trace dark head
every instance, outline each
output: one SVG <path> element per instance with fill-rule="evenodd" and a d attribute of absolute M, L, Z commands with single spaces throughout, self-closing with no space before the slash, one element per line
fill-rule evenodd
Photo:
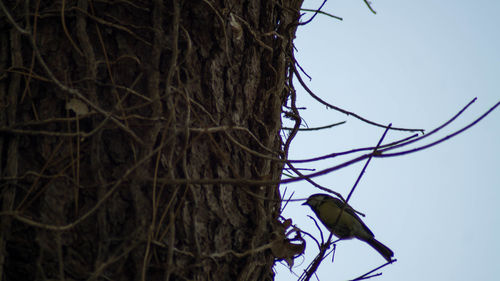
<path fill-rule="evenodd" d="M 318 207 L 324 202 L 332 199 L 332 197 L 326 194 L 313 194 L 308 198 L 306 202 L 301 205 L 308 205 L 314 210 Z"/>

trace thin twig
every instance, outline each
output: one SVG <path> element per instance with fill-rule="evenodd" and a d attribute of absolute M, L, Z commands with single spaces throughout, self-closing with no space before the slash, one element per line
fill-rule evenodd
<path fill-rule="evenodd" d="M 315 12 L 317 14 L 322 14 L 335 19 L 342 21 L 344 19 L 340 17 L 334 15 L 320 10 L 316 10 L 312 9 L 301 8 L 301 11 L 311 12 Z M 311 19 L 312 21 L 312 18 Z"/>
<path fill-rule="evenodd" d="M 386 126 L 369 120 L 365 118 L 360 116 L 357 114 L 343 109 L 328 103 L 313 93 L 308 87 L 302 79 L 300 75 L 294 66 L 291 63 L 291 67 L 302 87 L 315 99 L 322 104 L 330 108 L 345 114 L 347 115 L 351 115 L 356 118 L 364 122 L 378 127 L 385 128 L 386 128 Z M 393 127 L 392 130 L 406 131 L 415 132 L 419 132 L 423 133 L 425 129 L 417 129 L 403 128 Z"/>
<path fill-rule="evenodd" d="M 372 156 L 377 157 L 390 157 L 399 156 L 410 153 L 416 152 L 421 150 L 438 144 L 442 142 L 458 135 L 476 124 L 493 111 L 497 107 L 500 105 L 500 102 L 497 103 L 485 113 L 477 119 L 462 129 L 437 141 L 427 145 L 410 150 L 396 153 L 388 154 L 383 152 L 395 149 L 395 146 L 384 149 L 380 149 L 376 154 L 370 153 L 362 155 L 350 160 L 337 165 L 311 174 L 290 179 L 285 179 L 280 182 L 283 184 L 290 183 L 306 179 L 310 179 L 314 177 L 325 175 L 332 172 L 346 167 L 356 163 L 365 159 Z M 453 118 L 437 128 L 433 130 L 433 133 L 438 130 L 451 123 L 457 116 L 463 112 L 463 110 Z M 409 145 L 407 144 L 412 143 L 415 141 L 410 141 L 405 143 L 397 146 L 399 147 Z"/>
<path fill-rule="evenodd" d="M 315 12 L 312 17 L 308 20 L 304 22 L 298 24 L 301 25 L 305 25 L 311 22 L 321 10 L 323 6 L 324 6 L 327 1 L 328 0 L 324 0 L 320 6 L 316 11 L 315 9 Z"/>
<path fill-rule="evenodd" d="M 381 274 L 382 273 L 368 276 L 370 274 L 384 267 L 397 261 L 396 259 L 389 261 L 384 264 L 375 268 L 376 269 L 371 270 L 368 272 L 360 276 L 355 278 L 356 279 L 349 280 L 352 281 L 362 280 L 366 279 L 381 275 Z"/>
<path fill-rule="evenodd" d="M 418 141 L 420 141 L 431 136 L 435 134 L 458 118 L 460 115 L 464 113 L 466 109 L 470 107 L 477 99 L 477 97 L 473 99 L 470 102 L 460 110 L 454 116 L 444 123 L 436 128 L 430 131 L 430 132 L 415 139 L 395 145 L 389 148 L 384 149 L 380 149 L 384 151 L 393 150 L 400 147 L 407 146 Z"/>
<path fill-rule="evenodd" d="M 411 153 L 417 152 L 431 147 L 441 143 L 454 137 L 469 129 L 470 128 L 475 125 L 488 115 L 497 107 L 500 105 L 500 101 L 491 108 L 485 113 L 475 120 L 463 128 L 434 142 L 417 148 L 399 152 L 393 153 L 383 153 L 384 151 L 388 151 L 393 149 L 394 148 L 389 148 L 379 151 L 380 153 L 379 155 L 375 155 L 375 157 L 389 157 L 400 156 Z"/>
<path fill-rule="evenodd" d="M 293 163 L 301 163 L 314 162 L 327 159 L 345 155 L 359 152 L 364 151 L 370 151 L 374 149 L 374 147 L 366 147 L 364 148 L 359 148 L 341 152 L 336 152 L 332 153 L 322 156 L 312 158 L 292 160 L 287 160 Z M 395 141 L 391 143 L 385 144 L 379 147 L 379 149 L 391 147 L 396 145 L 407 141 L 412 139 L 419 136 L 417 135 L 419 134 L 415 134 L 408 137 Z"/>
<path fill-rule="evenodd" d="M 347 123 L 345 122 L 347 121 L 344 121 L 340 122 L 324 126 L 319 127 L 307 128 L 300 128 L 297 130 L 302 131 L 315 131 L 330 128 L 340 125 Z M 281 128 L 284 130 L 293 130 L 293 128 L 285 127 Z"/>
<path fill-rule="evenodd" d="M 371 3 L 367 0 L 364 0 L 365 3 L 370 10 L 373 14 L 376 14 L 376 11 L 371 7 Z"/>
<path fill-rule="evenodd" d="M 294 172 L 300 177 L 304 177 L 305 180 L 310 183 L 317 188 L 324 191 L 334 194 L 339 197 L 343 199 L 342 195 L 341 194 L 330 189 L 325 187 L 318 184 L 314 181 L 308 177 L 303 175 L 302 173 L 289 162 L 287 162 L 287 164 L 290 168 Z"/>
<path fill-rule="evenodd" d="M 389 124 L 383 134 L 379 141 L 373 150 L 373 153 L 371 153 L 366 162 L 356 181 L 348 195 L 345 204 L 342 209 L 343 210 L 347 204 L 352 195 L 360 180 L 365 172 L 367 167 L 371 161 L 372 157 L 378 153 L 378 149 L 381 145 L 389 129 L 391 128 L 392 124 Z M 337 220 L 337 221 L 337 223 L 340 218 L 340 214 Z M 342 215 L 342 210 L 341 212 Z"/>

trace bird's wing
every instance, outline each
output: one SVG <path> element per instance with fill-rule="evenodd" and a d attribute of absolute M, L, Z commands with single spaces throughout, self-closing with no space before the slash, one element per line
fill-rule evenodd
<path fill-rule="evenodd" d="M 348 204 L 347 205 L 344 210 L 344 212 L 345 212 L 352 216 L 356 218 L 367 232 L 372 236 L 374 236 L 374 235 L 370 229 L 366 226 L 362 220 L 356 213 L 354 209 Z M 344 202 L 339 199 L 331 197 L 336 205 L 340 208 L 342 208 L 344 204 Z"/>

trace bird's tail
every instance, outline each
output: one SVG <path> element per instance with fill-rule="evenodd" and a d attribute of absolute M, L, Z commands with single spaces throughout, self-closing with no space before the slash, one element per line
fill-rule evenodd
<path fill-rule="evenodd" d="M 378 252 L 389 262 L 391 261 L 394 254 L 393 251 L 383 244 L 374 238 L 373 238 L 364 241 L 367 243 L 372 247 Z"/>

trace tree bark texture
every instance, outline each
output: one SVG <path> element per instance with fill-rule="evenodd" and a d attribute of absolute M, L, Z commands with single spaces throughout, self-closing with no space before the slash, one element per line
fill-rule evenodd
<path fill-rule="evenodd" d="M 0 271 L 3 280 L 271 280 L 276 256 L 269 247 L 283 229 L 279 222 L 280 198 L 277 184 L 248 184 L 248 180 L 279 181 L 283 164 L 270 159 L 281 157 L 282 144 L 280 136 L 282 107 L 291 92 L 288 83 L 292 42 L 298 21 L 301 0 L 236 1 L 218 0 L 161 1 L 65 0 L 59 1 L 1 1 L 0 22 Z"/>

